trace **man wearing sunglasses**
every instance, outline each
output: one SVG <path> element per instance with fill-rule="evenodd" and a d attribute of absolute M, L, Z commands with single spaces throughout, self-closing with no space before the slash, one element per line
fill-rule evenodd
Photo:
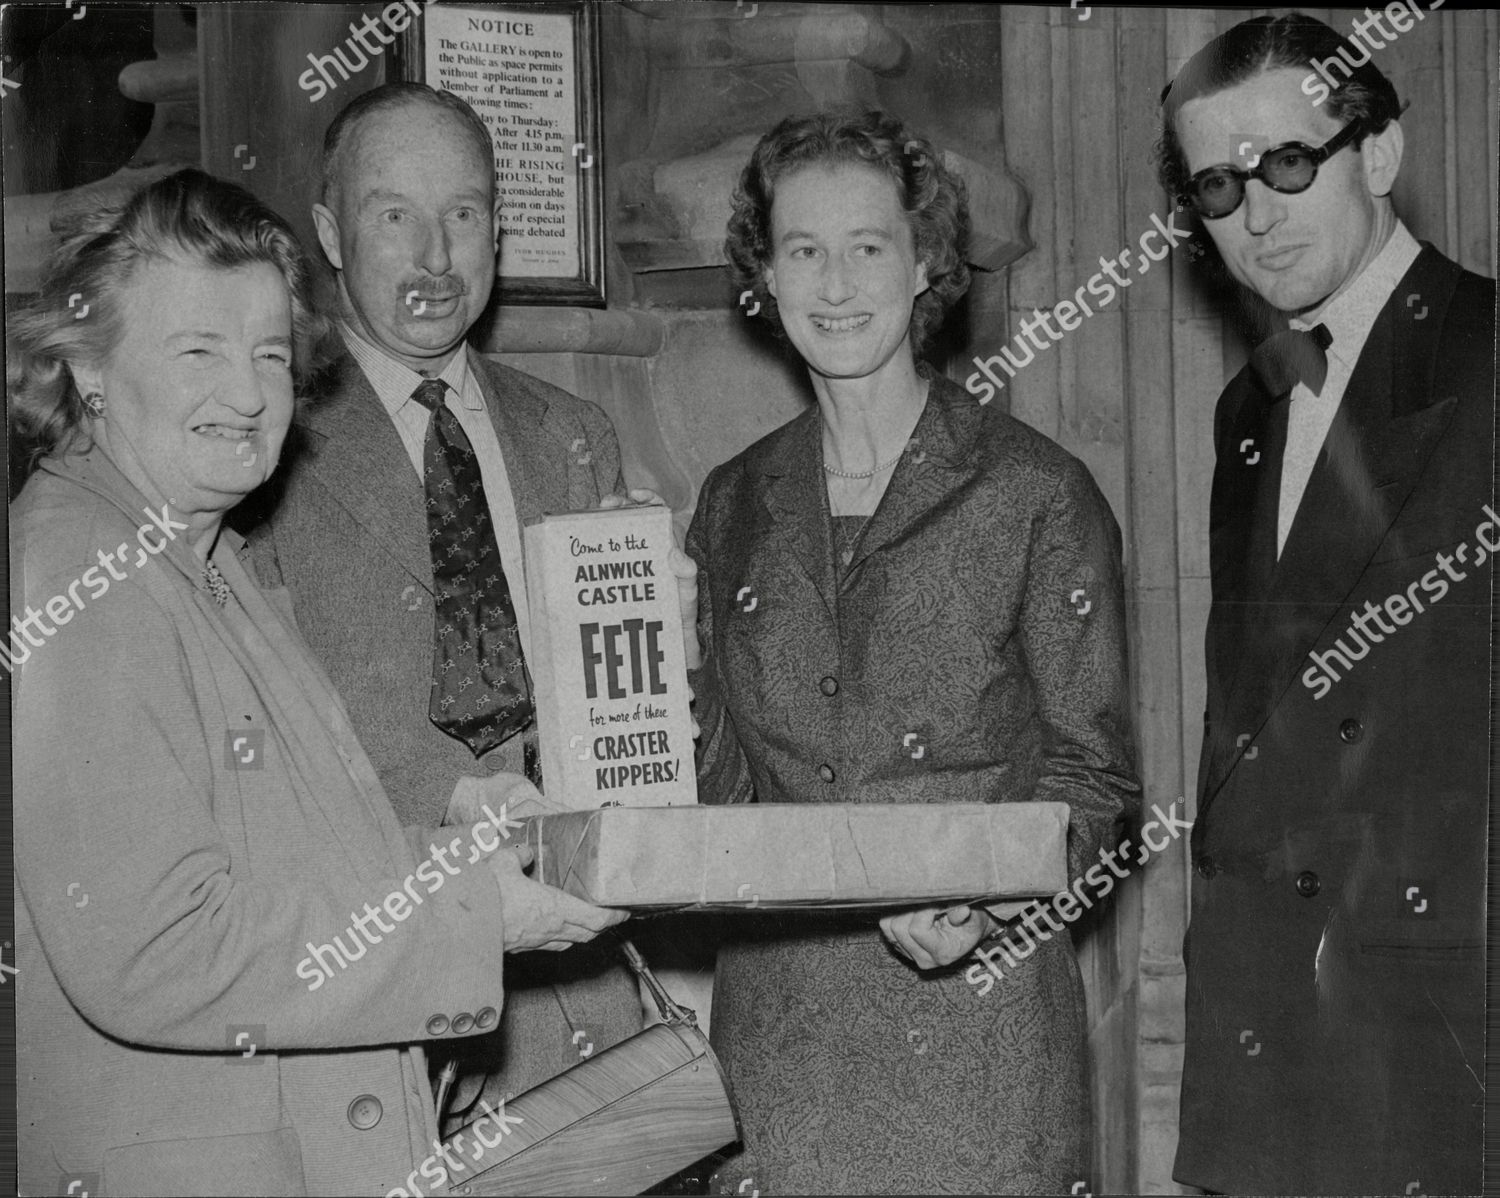
<path fill-rule="evenodd" d="M 1395 214 L 1391 198 L 1404 150 L 1396 91 L 1369 58 L 1319 106 L 1301 89 L 1312 62 L 1336 56 L 1343 39 L 1323 23 L 1298 15 L 1245 21 L 1198 52 L 1163 95 L 1162 181 L 1200 220 L 1230 275 L 1267 306 L 1281 332 L 1267 339 L 1219 399 L 1210 523 L 1212 602 L 1206 640 L 1207 706 L 1193 844 L 1192 914 L 1186 946 L 1186 1041 L 1176 1179 L 1211 1191 L 1235 1193 L 1479 1193 L 1481 1178 L 1490 581 L 1493 442 L 1494 286 L 1417 241 Z"/>

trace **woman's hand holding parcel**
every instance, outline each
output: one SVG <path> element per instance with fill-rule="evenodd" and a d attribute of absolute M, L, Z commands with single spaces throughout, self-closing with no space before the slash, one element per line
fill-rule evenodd
<path fill-rule="evenodd" d="M 948 965 L 970 953 L 998 925 L 983 908 L 961 905 L 954 907 L 927 907 L 883 917 L 880 921 L 881 931 L 897 952 L 921 969 L 933 969 Z"/>

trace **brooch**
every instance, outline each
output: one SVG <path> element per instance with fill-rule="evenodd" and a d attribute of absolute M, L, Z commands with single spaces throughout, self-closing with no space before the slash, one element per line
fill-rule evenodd
<path fill-rule="evenodd" d="M 201 573 L 201 577 L 204 585 L 211 595 L 217 605 L 221 608 L 225 606 L 232 593 L 229 586 L 222 576 L 215 562 L 209 561 Z"/>

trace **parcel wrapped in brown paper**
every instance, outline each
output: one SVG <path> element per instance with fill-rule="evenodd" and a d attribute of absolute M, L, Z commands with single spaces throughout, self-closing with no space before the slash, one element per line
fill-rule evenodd
<path fill-rule="evenodd" d="M 874 907 L 1028 899 L 1051 895 L 1066 886 L 1067 804 L 1055 802 L 1008 802 L 992 804 L 758 804 L 648 808 L 615 807 L 545 816 L 526 821 L 526 838 L 536 855 L 535 878 L 598 905 L 640 909 L 729 909 Z"/>

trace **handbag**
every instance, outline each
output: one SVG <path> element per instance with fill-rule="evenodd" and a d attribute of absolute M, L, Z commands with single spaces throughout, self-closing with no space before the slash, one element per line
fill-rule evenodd
<path fill-rule="evenodd" d="M 496 1127 L 491 1112 L 460 1129 L 445 1141 L 447 1159 L 461 1161 L 463 1170 L 450 1170 L 451 1193 L 467 1195 L 635 1195 L 741 1137 L 738 1115 L 724 1072 L 696 1021 L 696 1012 L 675 1003 L 630 940 L 621 943 L 628 962 L 652 995 L 664 1021 L 586 1060 L 503 1104 Z M 491 1122 L 491 1139 L 477 1134 L 485 1122 Z"/>

